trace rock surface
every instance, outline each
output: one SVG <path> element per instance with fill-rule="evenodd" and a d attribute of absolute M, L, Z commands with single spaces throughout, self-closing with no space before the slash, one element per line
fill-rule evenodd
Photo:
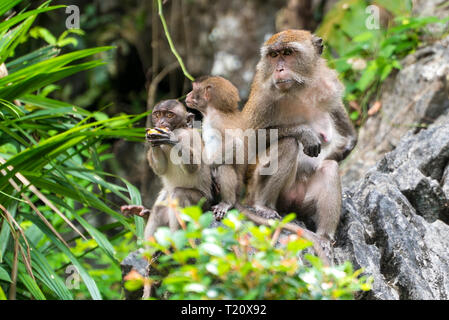
<path fill-rule="evenodd" d="M 142 256 L 144 249 L 140 249 L 130 253 L 121 263 L 122 279 L 129 273 L 133 270 L 137 271 L 140 275 L 145 276 L 147 271 L 148 263 Z M 126 290 L 123 284 L 123 279 L 122 282 L 122 287 L 124 288 L 125 298 L 127 300 L 137 300 L 141 298 L 143 294 L 143 289 L 138 290 L 134 291 L 130 291 Z"/>
<path fill-rule="evenodd" d="M 443 123 L 437 123 L 416 134 L 411 131 L 403 138 L 394 151 L 389 153 L 357 183 L 344 190 L 342 219 L 337 232 L 337 242 L 335 247 L 337 262 L 349 260 L 358 268 L 363 267 L 366 273 L 374 277 L 373 290 L 363 297 L 369 299 L 449 299 L 449 234 L 449 197 L 445 190 L 449 160 L 449 117 L 445 117 Z"/>

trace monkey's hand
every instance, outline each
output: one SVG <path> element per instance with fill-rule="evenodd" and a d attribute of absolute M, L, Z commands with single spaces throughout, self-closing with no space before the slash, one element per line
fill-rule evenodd
<path fill-rule="evenodd" d="M 174 133 L 172 131 L 168 131 L 162 130 L 158 128 L 153 128 L 159 133 L 147 133 L 146 135 L 146 139 L 153 147 L 162 145 L 164 144 L 175 145 L 179 142 L 176 138 Z"/>
<path fill-rule="evenodd" d="M 317 157 L 321 151 L 321 141 L 317 134 L 311 129 L 303 129 L 299 137 L 299 141 L 302 143 L 303 147 L 303 152 L 308 156 L 313 157 Z"/>
<path fill-rule="evenodd" d="M 122 207 L 121 205 L 121 210 L 122 214 L 126 217 L 129 217 L 135 215 L 140 216 L 144 218 L 148 218 L 150 214 L 150 210 L 146 209 L 144 206 L 134 205 L 123 205 Z"/>
<path fill-rule="evenodd" d="M 212 207 L 212 210 L 216 221 L 219 221 L 223 219 L 227 212 L 232 206 L 231 204 L 223 202 L 220 202 L 219 204 Z"/>

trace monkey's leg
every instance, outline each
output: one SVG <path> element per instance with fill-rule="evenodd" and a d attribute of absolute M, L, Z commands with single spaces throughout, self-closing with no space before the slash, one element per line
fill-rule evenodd
<path fill-rule="evenodd" d="M 176 187 L 172 195 L 173 198 L 178 200 L 179 207 L 183 208 L 188 206 L 197 205 L 204 196 L 199 190 L 190 188 L 186 188 Z M 175 209 L 169 209 L 168 214 L 169 225 L 172 232 L 173 232 L 179 229 L 179 224 L 176 215 Z M 203 205 L 203 209 L 208 207 L 208 203 Z"/>
<path fill-rule="evenodd" d="M 217 168 L 217 176 L 218 184 L 220 189 L 221 201 L 220 203 L 212 207 L 212 210 L 216 220 L 218 221 L 222 220 L 226 213 L 230 209 L 234 206 L 237 201 L 237 196 L 240 182 L 236 170 L 233 165 L 222 165 Z"/>
<path fill-rule="evenodd" d="M 334 235 L 340 219 L 341 209 L 341 203 L 342 199 L 340 178 L 338 170 L 338 163 L 333 160 L 324 160 L 313 176 L 311 176 L 307 183 L 306 192 L 303 207 L 309 206 L 313 203 L 316 209 L 313 218 L 317 229 L 316 233 L 321 236 L 333 240 Z"/>
<path fill-rule="evenodd" d="M 268 219 L 273 218 L 281 218 L 275 210 L 277 201 L 282 190 L 293 184 L 296 175 L 297 165 L 297 158 L 299 150 L 299 146 L 296 140 L 292 138 L 283 138 L 275 145 L 271 145 L 270 148 L 278 148 L 278 152 L 273 155 L 269 152 L 265 155 L 261 157 L 252 178 L 249 189 L 252 199 L 252 204 L 257 214 Z M 273 165 L 273 161 L 277 161 L 277 171 L 269 175 L 262 175 L 263 170 Z"/>
<path fill-rule="evenodd" d="M 167 226 L 169 223 L 167 212 L 167 207 L 159 205 L 155 205 L 153 208 L 152 213 L 149 218 L 144 231 L 144 240 L 146 241 L 152 236 L 153 236 L 159 226 Z"/>

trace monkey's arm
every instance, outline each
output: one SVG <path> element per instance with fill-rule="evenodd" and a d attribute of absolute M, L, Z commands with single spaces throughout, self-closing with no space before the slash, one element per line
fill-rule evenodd
<path fill-rule="evenodd" d="M 234 165 L 221 165 L 217 167 L 216 173 L 216 177 L 220 192 L 221 202 L 213 207 L 213 212 L 215 216 L 216 220 L 221 220 L 225 215 L 230 208 L 234 207 L 237 202 L 238 191 L 240 190 L 240 183 L 243 178 L 238 176 L 237 170 Z"/>
<path fill-rule="evenodd" d="M 190 129 L 192 130 L 186 130 L 179 135 L 178 137 L 180 145 L 180 149 L 181 153 L 189 155 L 189 158 L 187 163 L 182 162 L 181 169 L 186 173 L 192 174 L 196 172 L 200 169 L 201 161 L 201 154 L 203 146 L 202 143 L 201 136 L 196 130 Z"/>
<path fill-rule="evenodd" d="M 357 142 L 357 133 L 342 103 L 340 101 L 332 110 L 330 114 L 335 124 L 335 128 L 340 135 L 344 138 L 344 143 L 336 148 L 326 159 L 333 160 L 339 162 L 345 159 L 354 148 Z"/>
<path fill-rule="evenodd" d="M 150 166 L 153 170 L 158 176 L 162 175 L 166 172 L 167 168 L 167 160 L 166 156 L 164 152 L 161 148 L 160 146 L 151 146 L 148 152 L 147 157 Z"/>
<path fill-rule="evenodd" d="M 302 143 L 303 147 L 303 152 L 307 155 L 311 157 L 317 157 L 321 151 L 321 143 L 320 139 L 313 129 L 310 128 L 310 126 L 304 124 L 304 125 L 291 126 L 285 127 L 280 127 L 278 130 L 279 139 L 287 137 L 291 137 L 295 138 Z"/>

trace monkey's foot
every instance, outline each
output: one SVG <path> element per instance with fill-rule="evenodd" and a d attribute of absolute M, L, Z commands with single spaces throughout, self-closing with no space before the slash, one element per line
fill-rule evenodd
<path fill-rule="evenodd" d="M 212 207 L 212 211 L 217 222 L 223 219 L 227 212 L 227 211 L 233 206 L 229 204 L 224 202 L 220 202 L 219 204 Z"/>
<path fill-rule="evenodd" d="M 150 214 L 150 210 L 146 209 L 144 206 L 136 205 L 124 205 L 122 206 L 121 207 L 121 212 L 125 217 L 129 217 L 135 215 L 140 216 L 147 219 Z"/>
<path fill-rule="evenodd" d="M 258 205 L 254 206 L 253 207 L 257 215 L 266 219 L 281 219 L 281 216 L 274 210 L 270 208 L 264 206 Z"/>
<path fill-rule="evenodd" d="M 322 236 L 318 243 L 321 248 L 322 248 L 323 252 L 328 260 L 328 264 L 331 266 L 333 265 L 334 257 L 333 241 L 331 241 L 328 237 Z"/>

